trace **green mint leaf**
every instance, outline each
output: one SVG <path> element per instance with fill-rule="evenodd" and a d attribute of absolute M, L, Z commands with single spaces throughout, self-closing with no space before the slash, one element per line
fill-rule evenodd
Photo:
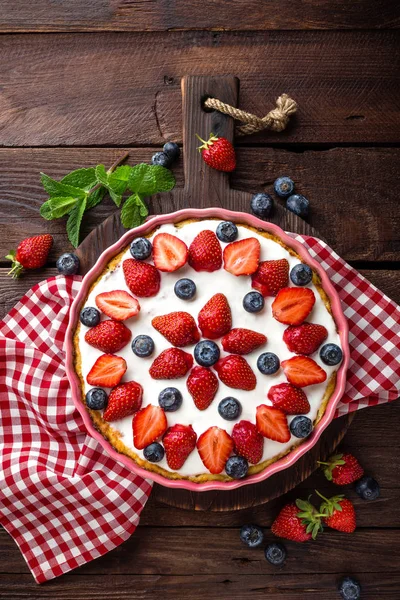
<path fill-rule="evenodd" d="M 108 179 L 109 189 L 110 189 L 117 194 L 122 196 L 126 190 L 131 173 L 132 169 L 129 165 L 123 165 L 116 168 L 113 172 L 108 175 Z"/>
<path fill-rule="evenodd" d="M 157 165 L 152 165 L 152 169 L 154 170 L 157 183 L 157 192 L 164 192 L 169 191 L 174 188 L 176 181 L 174 176 L 172 172 L 168 169 L 164 167 Z"/>
<path fill-rule="evenodd" d="M 118 208 L 119 207 L 121 206 L 122 199 L 122 195 L 116 193 L 111 189 L 109 189 L 109 194 L 112 199 Z"/>
<path fill-rule="evenodd" d="M 72 245 L 76 248 L 79 243 L 80 228 L 82 220 L 83 215 L 85 211 L 87 203 L 86 197 L 78 200 L 70 214 L 67 223 L 67 232 L 68 238 Z"/>
<path fill-rule="evenodd" d="M 129 174 L 131 167 L 127 166 L 119 167 L 124 171 L 119 171 L 120 176 L 125 172 L 125 179 L 121 179 L 120 177 L 112 177 L 115 173 L 110 173 L 105 169 L 104 165 L 98 165 L 95 170 L 97 181 L 106 187 L 112 199 L 118 207 L 121 205 L 122 200 L 122 196 L 126 189 L 127 185 L 127 178 Z"/>
<path fill-rule="evenodd" d="M 41 181 L 44 188 L 50 197 L 55 196 L 59 197 L 62 196 L 72 196 L 76 198 L 83 198 L 86 196 L 86 192 L 76 187 L 59 182 L 49 177 L 43 173 L 41 173 Z"/>
<path fill-rule="evenodd" d="M 143 204 L 143 200 L 135 194 L 133 194 L 125 200 L 121 213 L 121 221 L 124 227 L 128 229 L 138 226 L 144 222 L 144 218 L 141 212 Z"/>
<path fill-rule="evenodd" d="M 158 192 L 168 191 L 174 187 L 175 183 L 175 179 L 171 171 L 163 167 L 156 165 L 149 165 L 142 163 L 132 168 L 128 184 L 130 190 L 142 196 L 150 196 Z"/>
<path fill-rule="evenodd" d="M 148 214 L 148 209 L 147 205 L 144 201 L 142 197 L 138 194 L 136 196 L 136 201 L 139 208 L 139 212 L 141 217 L 146 218 Z"/>
<path fill-rule="evenodd" d="M 73 171 L 68 174 L 62 179 L 61 178 L 61 183 L 76 187 L 82 189 L 87 192 L 93 187 L 95 186 L 96 182 L 95 168 L 91 167 L 92 168 L 84 168 Z"/>
<path fill-rule="evenodd" d="M 51 220 L 59 218 L 71 212 L 71 211 L 78 200 L 76 198 L 64 196 L 58 197 L 53 196 L 41 206 L 40 211 L 41 216 L 47 220 Z"/>
<path fill-rule="evenodd" d="M 100 183 L 106 187 L 108 186 L 108 176 L 104 165 L 101 164 L 96 166 L 95 171 L 96 179 L 98 183 Z"/>
<path fill-rule="evenodd" d="M 88 193 L 87 200 L 86 211 L 98 205 L 102 200 L 107 190 L 103 187 L 101 187 L 89 194 Z"/>

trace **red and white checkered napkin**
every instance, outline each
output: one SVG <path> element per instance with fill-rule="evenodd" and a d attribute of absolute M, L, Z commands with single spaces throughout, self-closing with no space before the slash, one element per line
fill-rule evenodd
<path fill-rule="evenodd" d="M 136 476 L 107 456 L 100 445 L 85 433 L 83 423 L 72 402 L 63 364 L 63 344 L 70 304 L 80 285 L 80 278 L 66 278 L 59 276 L 38 284 L 27 294 L 0 324 L 0 447 L 2 473 L 0 479 L 0 522 L 16 541 L 37 582 L 42 582 L 60 575 L 107 552 L 129 537 L 137 526 L 140 513 L 151 491 L 151 483 Z M 360 408 L 394 400 L 400 393 L 400 308 L 342 260 L 325 243 L 310 237 L 295 236 L 324 267 L 340 295 L 350 328 L 351 360 L 346 391 L 337 413 L 341 415 Z"/>

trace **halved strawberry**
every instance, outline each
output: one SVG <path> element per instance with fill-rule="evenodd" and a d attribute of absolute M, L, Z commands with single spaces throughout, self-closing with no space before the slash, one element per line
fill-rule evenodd
<path fill-rule="evenodd" d="M 193 240 L 189 247 L 189 265 L 197 271 L 203 271 L 212 272 L 221 268 L 222 264 L 222 252 L 220 244 L 214 232 L 210 230 L 203 230 Z"/>
<path fill-rule="evenodd" d="M 183 377 L 189 371 L 193 364 L 193 357 L 189 354 L 178 348 L 168 348 L 162 352 L 153 362 L 149 370 L 150 375 L 154 379 L 173 379 Z"/>
<path fill-rule="evenodd" d="M 112 320 L 105 320 L 88 330 L 85 335 L 85 341 L 93 347 L 107 354 L 112 354 L 121 350 L 130 340 L 132 335 L 130 330 L 121 322 Z"/>
<path fill-rule="evenodd" d="M 286 415 L 281 409 L 265 405 L 259 405 L 256 410 L 256 422 L 257 430 L 266 438 L 282 443 L 289 442 L 291 435 L 289 429 Z"/>
<path fill-rule="evenodd" d="M 156 406 L 149 404 L 135 414 L 132 421 L 134 446 L 138 449 L 142 449 L 156 440 L 163 435 L 167 428 L 167 420 L 164 411 L 160 406 Z"/>
<path fill-rule="evenodd" d="M 187 312 L 179 311 L 181 312 L 175 312 L 153 318 L 152 323 L 153 327 L 158 331 L 173 345 L 178 347 L 182 347 L 193 344 L 199 341 L 200 335 L 194 318 Z"/>
<path fill-rule="evenodd" d="M 289 262 L 285 259 L 280 259 L 278 260 L 274 260 L 264 261 L 260 263 L 256 272 L 252 276 L 252 287 L 261 293 L 264 297 L 269 296 L 275 296 L 278 292 L 281 289 L 288 285 L 289 277 Z"/>
<path fill-rule="evenodd" d="M 306 322 L 298 326 L 289 326 L 285 331 L 283 335 L 283 340 L 286 344 L 289 350 L 297 354 L 308 355 L 314 353 L 328 336 L 328 331 L 324 326 Z"/>
<path fill-rule="evenodd" d="M 254 389 L 256 386 L 256 377 L 250 366 L 242 356 L 234 355 L 228 355 L 217 362 L 214 367 L 217 372 L 220 379 L 226 386 L 236 389 L 240 389 L 249 391 Z"/>
<path fill-rule="evenodd" d="M 232 437 L 234 444 L 236 453 L 245 458 L 252 464 L 257 464 L 261 460 L 263 453 L 264 440 L 262 435 L 257 430 L 256 425 L 247 420 L 243 420 L 235 424 L 232 431 Z"/>
<path fill-rule="evenodd" d="M 197 442 L 197 448 L 201 459 L 206 468 L 213 474 L 218 474 L 223 471 L 226 462 L 233 449 L 234 444 L 232 439 L 224 429 L 214 426 L 206 430 L 199 438 Z"/>
<path fill-rule="evenodd" d="M 201 366 L 195 366 L 191 371 L 187 380 L 187 388 L 193 399 L 196 406 L 199 410 L 205 410 L 212 402 L 218 389 L 218 380 L 215 374 L 208 368 Z"/>
<path fill-rule="evenodd" d="M 155 236 L 153 240 L 153 258 L 156 268 L 163 272 L 172 272 L 177 270 L 187 263 L 188 255 L 188 249 L 185 243 L 177 237 L 168 233 L 160 233 Z"/>
<path fill-rule="evenodd" d="M 141 407 L 143 395 L 143 389 L 141 385 L 133 380 L 116 386 L 112 390 L 108 398 L 108 403 L 102 417 L 107 421 L 114 421 L 133 414 L 138 411 Z"/>
<path fill-rule="evenodd" d="M 116 291 L 105 292 L 98 294 L 95 299 L 97 307 L 105 314 L 114 320 L 121 321 L 128 319 L 138 314 L 140 310 L 140 305 L 137 299 L 127 292 L 123 290 L 114 290 Z"/>
<path fill-rule="evenodd" d="M 190 453 L 193 451 L 196 446 L 197 435 L 194 431 L 191 425 L 185 425 L 177 424 L 167 430 L 163 440 L 167 462 L 169 467 L 174 470 L 178 470 L 182 467 Z"/>
<path fill-rule="evenodd" d="M 268 399 L 271 400 L 274 406 L 282 410 L 288 415 L 307 414 L 310 410 L 310 404 L 304 391 L 300 388 L 298 388 L 289 383 L 281 383 L 270 388 L 267 395 Z"/>
<path fill-rule="evenodd" d="M 302 356 L 296 356 L 280 363 L 288 380 L 292 384 L 299 387 L 304 387 L 324 382 L 326 380 L 327 376 L 326 372 L 311 358 Z"/>
<path fill-rule="evenodd" d="M 217 293 L 211 298 L 200 311 L 198 317 L 198 323 L 204 337 L 211 339 L 215 339 L 220 337 L 227 333 L 231 329 L 232 321 L 231 310 L 225 295 L 221 293 Z"/>
<path fill-rule="evenodd" d="M 243 355 L 251 353 L 254 350 L 266 343 L 267 337 L 260 333 L 250 330 L 242 328 L 234 328 L 222 338 L 221 342 L 224 350 L 229 353 Z"/>
<path fill-rule="evenodd" d="M 255 238 L 249 238 L 230 243 L 225 248 L 223 254 L 225 270 L 236 276 L 253 274 L 257 269 L 259 264 L 260 250 L 260 242 Z"/>
<path fill-rule="evenodd" d="M 272 304 L 272 314 L 275 319 L 282 323 L 290 325 L 300 325 L 310 313 L 315 303 L 315 296 L 313 291 L 309 288 L 287 287 L 280 290 Z"/>
<path fill-rule="evenodd" d="M 160 272 L 151 264 L 136 260 L 132 258 L 123 261 L 122 266 L 126 284 L 132 293 L 139 297 L 150 297 L 156 295 L 160 288 Z"/>
<path fill-rule="evenodd" d="M 123 376 L 127 369 L 126 361 L 121 357 L 110 354 L 102 354 L 96 361 L 87 375 L 87 381 L 90 385 L 111 388 L 119 384 Z"/>

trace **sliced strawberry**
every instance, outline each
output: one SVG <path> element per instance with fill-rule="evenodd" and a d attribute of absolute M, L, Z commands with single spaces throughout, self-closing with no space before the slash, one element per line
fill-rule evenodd
<path fill-rule="evenodd" d="M 189 313 L 180 311 L 167 314 L 168 315 L 158 316 L 152 319 L 152 326 L 158 331 L 173 345 L 178 347 L 182 347 L 193 344 L 199 341 L 200 335 L 195 320 Z"/>
<path fill-rule="evenodd" d="M 121 290 L 114 290 L 116 291 L 105 292 L 97 295 L 95 299 L 96 305 L 104 314 L 117 321 L 122 321 L 130 318 L 138 314 L 140 310 L 140 306 L 138 300 L 133 297 L 132 295 L 125 291 Z"/>
<path fill-rule="evenodd" d="M 150 297 L 156 295 L 160 288 L 160 272 L 151 264 L 136 260 L 132 258 L 124 260 L 122 266 L 126 284 L 132 293 L 139 297 Z"/>
<path fill-rule="evenodd" d="M 280 409 L 288 415 L 307 414 L 310 410 L 310 404 L 304 391 L 300 388 L 298 388 L 289 383 L 281 383 L 270 388 L 267 395 L 268 399 L 271 400 L 275 407 Z"/>
<path fill-rule="evenodd" d="M 134 415 L 132 422 L 133 432 L 133 438 L 134 446 L 138 449 L 142 449 L 152 443 L 163 435 L 167 428 L 167 419 L 163 409 L 160 407 L 149 404 Z"/>
<path fill-rule="evenodd" d="M 228 244 L 225 248 L 223 254 L 225 270 L 236 276 L 247 275 L 253 274 L 257 269 L 259 264 L 260 250 L 260 242 L 255 238 L 248 238 Z"/>
<path fill-rule="evenodd" d="M 108 398 L 108 403 L 102 417 L 107 421 L 114 421 L 131 415 L 138 411 L 141 407 L 143 395 L 143 389 L 141 385 L 133 380 L 116 386 L 111 392 Z"/>
<path fill-rule="evenodd" d="M 222 338 L 221 342 L 224 350 L 229 353 L 243 355 L 250 353 L 267 342 L 267 337 L 260 333 L 250 330 L 242 328 L 235 328 Z"/>
<path fill-rule="evenodd" d="M 289 326 L 285 331 L 283 335 L 283 340 L 286 344 L 289 350 L 297 354 L 308 355 L 314 353 L 328 336 L 328 331 L 324 326 L 306 322 L 298 326 Z"/>
<path fill-rule="evenodd" d="M 208 368 L 201 366 L 195 366 L 191 371 L 187 380 L 187 388 L 193 399 L 196 406 L 199 410 L 205 410 L 212 402 L 218 389 L 218 380 L 215 374 Z"/>
<path fill-rule="evenodd" d="M 93 347 L 107 354 L 112 354 L 121 350 L 130 340 L 132 335 L 130 330 L 122 323 L 114 320 L 107 320 L 101 322 L 87 331 L 85 335 L 85 341 Z"/>
<path fill-rule="evenodd" d="M 263 453 L 264 440 L 262 435 L 257 430 L 256 425 L 247 420 L 243 420 L 235 424 L 232 431 L 232 437 L 234 444 L 236 453 L 241 456 L 247 459 L 250 463 L 255 464 L 259 463 L 262 457 Z"/>
<path fill-rule="evenodd" d="M 304 387 L 324 382 L 326 380 L 327 376 L 326 372 L 311 358 L 302 356 L 296 356 L 280 363 L 288 380 L 292 384 L 299 387 Z"/>
<path fill-rule="evenodd" d="M 312 290 L 308 288 L 291 287 L 287 287 L 280 290 L 272 304 L 272 314 L 275 319 L 282 323 L 290 325 L 300 325 L 307 317 L 310 313 L 315 303 L 315 296 Z"/>
<path fill-rule="evenodd" d="M 178 348 L 168 348 L 162 352 L 153 362 L 149 370 L 150 375 L 154 379 L 173 379 L 183 377 L 191 368 L 193 364 L 193 357 L 189 354 Z"/>
<path fill-rule="evenodd" d="M 169 467 L 174 470 L 177 470 L 181 468 L 189 455 L 194 449 L 196 445 L 197 436 L 191 425 L 185 425 L 177 424 L 167 430 L 163 440 L 167 462 Z"/>
<path fill-rule="evenodd" d="M 160 233 L 155 236 L 153 240 L 153 258 L 156 268 L 164 272 L 172 272 L 178 270 L 187 262 L 188 256 L 188 249 L 185 243 L 177 237 L 168 233 Z"/>
<path fill-rule="evenodd" d="M 256 426 L 261 435 L 269 439 L 282 443 L 289 442 L 291 435 L 289 429 L 286 415 L 281 409 L 265 405 L 261 405 L 257 407 L 256 416 Z"/>
<path fill-rule="evenodd" d="M 212 272 L 221 268 L 222 264 L 222 252 L 220 244 L 214 232 L 207 230 L 203 230 L 195 237 L 189 248 L 189 265 L 197 271 L 203 271 Z"/>
<path fill-rule="evenodd" d="M 218 474 L 222 472 L 225 466 L 225 464 L 231 453 L 234 445 L 232 439 L 225 430 L 218 428 L 220 427 L 213 426 L 206 430 L 199 438 L 197 442 L 197 448 L 201 459 L 206 468 L 213 474 Z"/>
<path fill-rule="evenodd" d="M 231 329 L 232 321 L 231 310 L 225 295 L 218 293 L 211 298 L 200 311 L 198 317 L 198 323 L 204 337 L 211 339 L 216 339 L 227 333 Z"/>
<path fill-rule="evenodd" d="M 90 385 L 111 388 L 119 384 L 123 376 L 127 369 L 126 361 L 121 357 L 109 354 L 103 354 L 97 359 L 87 376 L 87 381 Z"/>
<path fill-rule="evenodd" d="M 276 296 L 279 290 L 288 285 L 289 277 L 289 262 L 285 259 L 281 259 L 275 260 L 264 261 L 260 263 L 256 272 L 252 276 L 252 287 L 261 293 L 264 297 L 269 296 Z"/>
<path fill-rule="evenodd" d="M 239 389 L 250 391 L 256 387 L 256 377 L 250 366 L 242 356 L 234 355 L 229 355 L 221 359 L 214 365 L 215 370 L 216 370 L 221 381 L 230 388 Z"/>

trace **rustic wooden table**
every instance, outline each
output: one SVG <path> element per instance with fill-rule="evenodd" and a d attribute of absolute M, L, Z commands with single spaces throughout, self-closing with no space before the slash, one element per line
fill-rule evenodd
<path fill-rule="evenodd" d="M 231 179 L 232 187 L 249 191 L 269 190 L 276 176 L 289 173 L 312 204 L 311 224 L 328 240 L 335 250 L 396 301 L 400 302 L 400 217 L 398 183 L 400 117 L 399 104 L 399 6 L 396 0 L 358 0 L 311 0 L 305 4 L 293 1 L 209 0 L 137 2 L 125 0 L 0 1 L 0 257 L 24 237 L 48 230 L 56 240 L 49 267 L 15 282 L 6 277 L 7 261 L 0 259 L 0 316 L 6 313 L 30 286 L 55 272 L 55 257 L 69 248 L 63 222 L 43 222 L 38 209 L 44 198 L 37 173 L 42 169 L 57 179 L 73 168 L 100 163 L 110 165 L 123 150 L 129 150 L 131 163 L 146 161 L 168 139 L 182 142 L 180 80 L 184 74 L 234 74 L 241 79 L 240 105 L 259 115 L 266 114 L 279 94 L 287 91 L 299 104 L 299 112 L 290 127 L 281 135 L 265 133 L 241 140 L 238 145 L 238 167 Z M 358 529 L 352 537 L 330 531 L 313 544 L 287 544 L 290 559 L 283 570 L 275 570 L 264 560 L 262 551 L 249 551 L 239 542 L 238 527 L 251 520 L 264 526 L 270 541 L 269 527 L 280 506 L 290 498 L 307 496 L 315 488 L 327 493 L 335 491 L 317 472 L 294 491 L 261 507 L 228 513 L 183 511 L 149 500 L 136 534 L 122 546 L 100 559 L 42 587 L 36 586 L 11 538 L 0 530 L 0 595 L 1 599 L 120 600 L 140 599 L 252 599 L 270 597 L 284 600 L 337 599 L 336 583 L 344 573 L 356 576 L 363 585 L 363 598 L 395 600 L 400 597 L 400 473 L 398 458 L 398 429 L 400 402 L 359 412 L 341 445 L 358 455 L 366 469 L 381 482 L 382 496 L 376 503 L 364 503 L 350 490 L 358 515 Z M 103 221 L 114 209 L 108 201 L 88 214 L 85 233 Z M 179 186 L 183 180 L 182 164 L 175 169 Z M 166 210 L 156 200 L 151 207 L 154 213 Z"/>

